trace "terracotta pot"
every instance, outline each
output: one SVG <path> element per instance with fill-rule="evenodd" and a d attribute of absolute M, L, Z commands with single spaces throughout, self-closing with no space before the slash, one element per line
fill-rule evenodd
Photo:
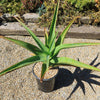
<path fill-rule="evenodd" d="M 56 67 L 58 71 L 57 70 L 57 74 L 51 78 L 47 79 L 43 79 L 43 80 L 44 81 L 40 82 L 40 78 L 36 76 L 36 74 L 34 72 L 34 68 L 36 64 L 34 64 L 33 69 L 33 74 L 36 78 L 38 86 L 38 89 L 44 92 L 49 92 L 53 91 L 55 83 L 56 76 L 58 75 L 59 68 L 57 67 Z"/>

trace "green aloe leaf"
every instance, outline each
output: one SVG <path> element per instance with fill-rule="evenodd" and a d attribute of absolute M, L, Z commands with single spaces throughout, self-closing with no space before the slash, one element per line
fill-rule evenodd
<path fill-rule="evenodd" d="M 49 66 L 49 59 L 50 57 L 49 54 L 46 58 L 46 64 L 45 62 L 42 66 L 41 77 L 40 81 L 42 81 L 47 70 L 48 70 Z"/>
<path fill-rule="evenodd" d="M 45 31 L 45 46 L 48 47 L 48 34 L 46 30 Z"/>
<path fill-rule="evenodd" d="M 66 57 L 56 57 L 55 59 L 51 60 L 51 64 L 52 63 L 55 65 L 63 65 L 63 64 L 67 65 L 71 65 L 77 67 L 88 69 L 98 71 L 100 71 L 100 69 L 97 68 L 93 66 L 86 64 L 83 63 L 70 58 Z"/>
<path fill-rule="evenodd" d="M 58 2 L 56 6 L 56 7 L 53 18 L 50 28 L 50 32 L 48 40 L 48 44 L 50 48 L 52 44 L 53 41 L 54 43 L 55 34 L 56 24 L 58 12 L 59 4 L 60 0 L 58 0 Z M 53 49 L 55 46 L 55 44 L 53 44 Z"/>
<path fill-rule="evenodd" d="M 100 43 L 74 43 L 72 44 L 63 44 L 56 47 L 55 50 L 54 55 L 58 54 L 60 50 L 68 48 L 73 48 L 78 47 L 87 46 L 100 45 Z"/>
<path fill-rule="evenodd" d="M 41 83 L 47 70 L 47 65 L 46 64 L 42 64 L 41 77 L 40 79 Z"/>
<path fill-rule="evenodd" d="M 65 37 L 68 32 L 69 29 L 73 23 L 79 16 L 77 17 L 75 17 L 67 26 L 64 30 L 59 37 L 56 42 L 56 46 L 57 46 L 63 43 Z"/>
<path fill-rule="evenodd" d="M 50 53 L 52 53 L 52 52 L 55 48 L 55 44 L 56 34 L 51 45 L 49 49 Z"/>
<path fill-rule="evenodd" d="M 33 63 L 41 61 L 42 62 L 46 60 L 44 56 L 43 58 L 43 55 L 39 56 L 34 56 L 26 59 L 8 68 L 0 72 L 0 76 L 12 71 L 25 66 L 28 65 L 33 64 Z"/>
<path fill-rule="evenodd" d="M 49 49 L 42 43 L 38 37 L 36 37 L 36 35 L 23 23 L 17 18 L 15 18 L 27 31 L 33 38 L 40 48 L 47 53 L 49 52 Z"/>
<path fill-rule="evenodd" d="M 28 50 L 36 54 L 39 54 L 43 52 L 37 47 L 36 46 L 26 42 L 19 40 L 6 37 L 0 36 L 0 38 L 2 38 L 10 41 Z"/>

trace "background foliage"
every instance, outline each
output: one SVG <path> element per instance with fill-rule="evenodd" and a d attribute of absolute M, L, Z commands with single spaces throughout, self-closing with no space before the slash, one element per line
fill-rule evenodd
<path fill-rule="evenodd" d="M 88 16 L 92 19 L 93 18 L 97 20 L 93 22 L 95 22 L 99 23 L 100 21 L 100 6 L 99 2 L 97 2 L 94 0 L 61 0 L 60 9 L 59 7 L 59 12 L 58 23 L 62 25 L 64 25 L 68 24 L 71 19 L 73 19 L 73 17 L 78 16 Z M 48 0 L 50 1 L 45 0 L 44 3 L 46 7 L 47 12 L 40 18 L 42 23 L 44 24 L 47 25 L 45 26 L 50 25 L 50 21 L 52 17 L 54 10 L 55 2 L 57 1 L 53 0 Z M 47 22 L 45 23 L 42 22 Z"/>
<path fill-rule="evenodd" d="M 0 3 L 1 8 L 2 6 L 3 12 L 4 13 L 9 13 L 14 14 L 19 13 L 21 15 L 26 12 L 35 12 L 35 10 L 39 8 L 41 6 L 42 2 L 42 0 L 1 0 Z"/>
<path fill-rule="evenodd" d="M 50 25 L 50 22 L 52 18 L 54 11 L 55 5 L 57 1 L 58 0 L 1 0 L 0 3 L 0 9 L 2 6 L 3 12 L 3 13 L 7 13 L 16 14 L 16 13 L 22 15 L 27 12 L 32 12 L 39 13 L 40 17 L 41 16 L 40 20 L 40 24 L 42 25 L 46 25 L 46 26 Z M 60 6 L 59 10 L 58 21 L 57 23 L 63 25 L 64 25 L 68 24 L 71 19 L 73 19 L 73 17 L 78 16 L 88 16 L 92 19 L 94 19 L 94 23 L 92 24 L 99 25 L 100 23 L 100 4 L 98 0 L 61 0 Z"/>
<path fill-rule="evenodd" d="M 9 13 L 14 14 L 18 13 L 23 14 L 24 10 L 24 7 L 23 9 L 22 4 L 20 0 L 2 0 L 0 3 L 1 8 L 2 6 L 3 12 L 4 13 Z"/>

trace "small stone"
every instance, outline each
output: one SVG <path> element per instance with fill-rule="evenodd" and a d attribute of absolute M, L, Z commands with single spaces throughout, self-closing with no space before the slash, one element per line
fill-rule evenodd
<path fill-rule="evenodd" d="M 7 46 L 6 49 L 7 52 L 11 52 L 12 48 L 11 50 L 11 47 Z"/>
<path fill-rule="evenodd" d="M 64 98 L 60 96 L 57 96 L 52 99 L 54 100 L 64 100 Z"/>
<path fill-rule="evenodd" d="M 81 19 L 80 17 L 80 22 L 83 24 L 91 24 L 93 20 L 94 19 L 92 19 L 89 17 L 82 17 Z"/>
<path fill-rule="evenodd" d="M 100 96 L 97 96 L 97 100 L 100 100 Z"/>
<path fill-rule="evenodd" d="M 7 13 L 5 13 L 5 15 L 4 13 L 2 17 L 8 22 L 12 22 L 16 20 L 15 19 L 11 14 Z"/>
<path fill-rule="evenodd" d="M 24 14 L 23 16 L 26 22 L 30 22 L 33 23 L 31 22 L 35 23 L 39 22 L 39 14 L 33 13 L 26 13 L 28 14 Z"/>
<path fill-rule="evenodd" d="M 14 17 L 17 17 L 20 16 L 17 14 L 17 15 L 12 15 L 8 13 L 3 14 L 1 17 L 4 20 L 8 22 L 16 22 L 16 19 Z M 15 16 L 13 17 L 13 16 Z"/>

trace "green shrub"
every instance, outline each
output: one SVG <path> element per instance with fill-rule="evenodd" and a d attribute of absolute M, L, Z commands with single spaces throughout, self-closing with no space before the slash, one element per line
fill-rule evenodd
<path fill-rule="evenodd" d="M 43 0 L 2 0 L 1 2 L 0 0 L 0 5 L 3 9 L 3 13 L 9 13 L 14 14 L 18 13 L 22 15 L 23 13 L 28 12 L 36 12 L 39 7 L 41 7 Z M 42 11 L 42 9 L 39 9 L 39 12 L 41 10 Z M 40 13 L 42 14 L 42 12 Z"/>
<path fill-rule="evenodd" d="M 73 19 L 73 17 L 78 16 L 87 16 L 92 17 L 92 14 L 98 12 L 99 10 L 97 6 L 96 5 L 96 1 L 94 0 L 61 0 L 61 2 L 59 10 L 58 20 L 57 24 L 66 25 L 70 22 L 71 19 Z M 41 16 L 40 20 L 40 24 L 42 25 L 49 26 L 51 21 L 52 16 L 54 12 L 55 3 L 54 1 L 56 0 L 45 0 L 44 5 L 45 3 L 46 10 L 47 12 L 42 16 Z M 100 17 L 99 15 L 98 17 Z"/>
<path fill-rule="evenodd" d="M 24 9 L 22 4 L 20 0 L 2 0 L 0 3 L 0 5 L 3 9 L 3 13 L 9 13 L 14 14 L 19 13 L 23 14 L 22 13 Z"/>
<path fill-rule="evenodd" d="M 76 14 L 76 9 L 71 6 L 71 4 L 69 4 L 67 0 L 62 0 L 61 3 L 60 7 L 59 8 L 59 12 L 57 24 L 65 24 L 69 23 L 69 22 L 74 16 L 73 15 L 77 16 L 78 14 L 79 16 L 78 10 Z M 49 26 L 54 12 L 55 5 L 56 3 L 52 1 L 54 0 L 48 0 L 50 1 L 45 1 L 44 4 L 46 8 L 46 13 L 45 14 L 41 16 L 40 20 L 40 24 L 44 24 L 45 26 Z M 71 19 L 69 18 L 71 15 L 72 18 Z"/>
<path fill-rule="evenodd" d="M 78 9 L 80 11 L 85 9 L 83 8 L 88 9 L 89 9 L 90 6 L 94 6 L 96 2 L 94 1 L 96 0 L 68 0 L 68 3 L 72 3 L 70 4 L 72 5 Z"/>
<path fill-rule="evenodd" d="M 35 9 L 37 9 L 41 6 L 42 2 L 42 0 L 21 0 L 21 1 L 26 9 L 30 11 L 31 12 L 32 11 L 33 12 L 37 10 Z"/>

